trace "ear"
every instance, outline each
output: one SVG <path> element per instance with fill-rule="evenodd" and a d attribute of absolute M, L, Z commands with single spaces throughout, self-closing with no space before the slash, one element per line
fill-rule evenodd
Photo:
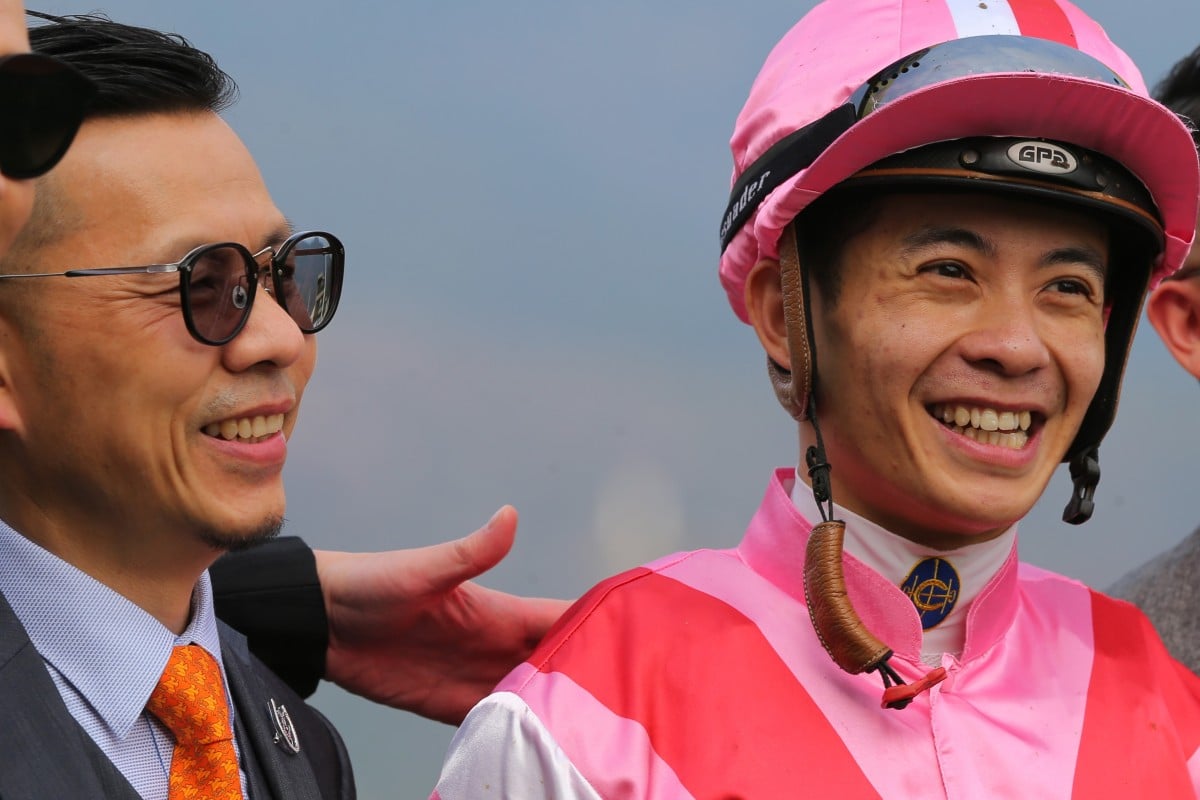
<path fill-rule="evenodd" d="M 1147 303 L 1147 316 L 1172 355 L 1193 377 L 1200 378 L 1200 280 L 1189 279 L 1164 281 L 1150 296 Z"/>
<path fill-rule="evenodd" d="M 14 364 L 20 361 L 21 340 L 12 322 L 0 313 L 0 432 L 23 430 L 23 423 L 14 380 Z"/>
<path fill-rule="evenodd" d="M 747 277 L 744 292 L 744 300 L 749 320 L 769 358 L 783 368 L 790 371 L 791 367 L 783 300 L 780 263 L 773 259 L 762 259 L 754 266 Z"/>

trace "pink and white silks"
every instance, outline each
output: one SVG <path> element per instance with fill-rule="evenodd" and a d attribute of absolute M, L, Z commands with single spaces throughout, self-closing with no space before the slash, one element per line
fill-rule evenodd
<path fill-rule="evenodd" d="M 837 668 L 818 642 L 805 607 L 801 576 L 809 524 L 788 497 L 794 470 L 779 470 L 738 549 L 675 554 L 602 582 L 577 603 L 533 654 L 471 712 L 453 741 L 433 798 L 448 800 L 491 798 L 593 800 L 828 797 L 980 800 L 984 798 L 1195 798 L 1200 781 L 1200 680 L 1170 658 L 1145 617 L 1131 605 L 1103 596 L 1072 580 L 1017 562 L 1015 551 L 970 607 L 963 657 L 942 657 L 949 676 L 902 711 L 881 709 L 881 681 L 874 675 L 848 675 Z M 844 563 L 850 597 L 869 628 L 894 649 L 893 666 L 908 681 L 928 671 L 920 662 L 921 630 L 916 610 L 900 590 L 848 554 Z"/>

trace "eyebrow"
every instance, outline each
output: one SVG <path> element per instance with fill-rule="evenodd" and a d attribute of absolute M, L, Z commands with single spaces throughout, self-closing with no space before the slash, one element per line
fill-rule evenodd
<path fill-rule="evenodd" d="M 966 247 L 993 258 L 998 252 L 994 242 L 969 229 L 949 226 L 936 226 L 924 228 L 905 237 L 902 241 L 902 255 L 910 256 L 932 246 L 947 244 Z M 1082 246 L 1069 246 L 1052 250 L 1041 258 L 1042 267 L 1065 264 L 1082 264 L 1103 281 L 1107 275 L 1107 265 L 1105 255 L 1090 247 Z"/>
<path fill-rule="evenodd" d="M 259 250 L 267 246 L 276 247 L 292 235 L 296 230 L 292 221 L 288 218 L 284 218 L 284 220 L 273 228 L 265 238 L 265 244 L 258 248 L 249 248 L 253 251 Z"/>
<path fill-rule="evenodd" d="M 962 246 L 975 250 L 987 256 L 995 256 L 997 251 L 994 243 L 975 232 L 965 228 L 945 226 L 929 226 L 910 234 L 903 239 L 902 255 L 909 256 L 929 247 L 946 244 Z"/>
<path fill-rule="evenodd" d="M 256 246 L 251 243 L 242 243 L 252 253 L 260 251 L 265 247 L 276 247 L 293 234 L 296 230 L 294 225 L 290 219 L 284 218 L 282 222 L 276 224 L 258 241 L 262 242 Z M 188 236 L 188 237 L 175 240 L 168 245 L 168 249 L 164 251 L 178 254 L 175 258 L 181 258 L 196 248 L 219 241 L 209 237 Z"/>
<path fill-rule="evenodd" d="M 1081 246 L 1073 246 L 1053 250 L 1043 258 L 1042 265 L 1049 266 L 1059 264 L 1079 264 L 1086 267 L 1095 274 L 1097 278 L 1103 281 L 1107 278 L 1107 260 L 1104 254 L 1098 252 L 1093 248 Z"/>

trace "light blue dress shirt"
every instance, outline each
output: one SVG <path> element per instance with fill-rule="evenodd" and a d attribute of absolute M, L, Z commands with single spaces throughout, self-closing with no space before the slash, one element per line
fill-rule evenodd
<path fill-rule="evenodd" d="M 167 800 L 169 771 L 174 745 L 172 734 L 144 708 L 175 646 L 195 643 L 212 655 L 220 666 L 233 723 L 233 706 L 224 672 L 209 576 L 205 571 L 193 590 L 189 626 L 178 636 L 133 602 L 22 536 L 0 520 L 0 588 L 42 658 L 70 713 L 145 800 Z M 249 798 L 244 767 L 241 771 L 243 796 Z"/>

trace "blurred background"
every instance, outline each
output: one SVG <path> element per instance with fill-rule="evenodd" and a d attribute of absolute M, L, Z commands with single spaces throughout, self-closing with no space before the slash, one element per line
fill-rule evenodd
<path fill-rule="evenodd" d="M 298 227 L 326 228 L 346 241 L 349 268 L 338 318 L 320 337 L 319 365 L 306 397 L 288 465 L 289 531 L 320 547 L 363 551 L 428 544 L 469 533 L 506 502 L 520 509 L 521 524 L 514 553 L 483 582 L 515 593 L 571 597 L 611 573 L 674 550 L 735 544 L 762 496 L 771 468 L 796 461 L 795 429 L 772 397 L 757 341 L 729 310 L 716 278 L 717 227 L 729 186 L 728 136 L 752 79 L 771 45 L 814 3 L 808 0 L 609 2 L 329 2 L 321 0 L 113 0 L 101 5 L 72 0 L 51 0 L 30 7 L 54 13 L 106 12 L 114 19 L 179 32 L 213 55 L 241 86 L 241 101 L 226 114 L 257 158 L 277 203 Z M 1064 468 L 1022 530 L 1023 558 L 1100 586 L 1186 535 L 1200 519 L 1192 501 L 1200 388 L 1174 364 L 1147 324 L 1137 338 L 1116 426 L 1105 443 L 1095 519 L 1076 529 L 1058 521 L 1070 491 Z M 314 699 L 345 734 L 364 799 L 427 797 L 453 730 L 323 686 Z M 1200 40 L 1197 0 L 1079 0 L 1155 82 Z"/>

